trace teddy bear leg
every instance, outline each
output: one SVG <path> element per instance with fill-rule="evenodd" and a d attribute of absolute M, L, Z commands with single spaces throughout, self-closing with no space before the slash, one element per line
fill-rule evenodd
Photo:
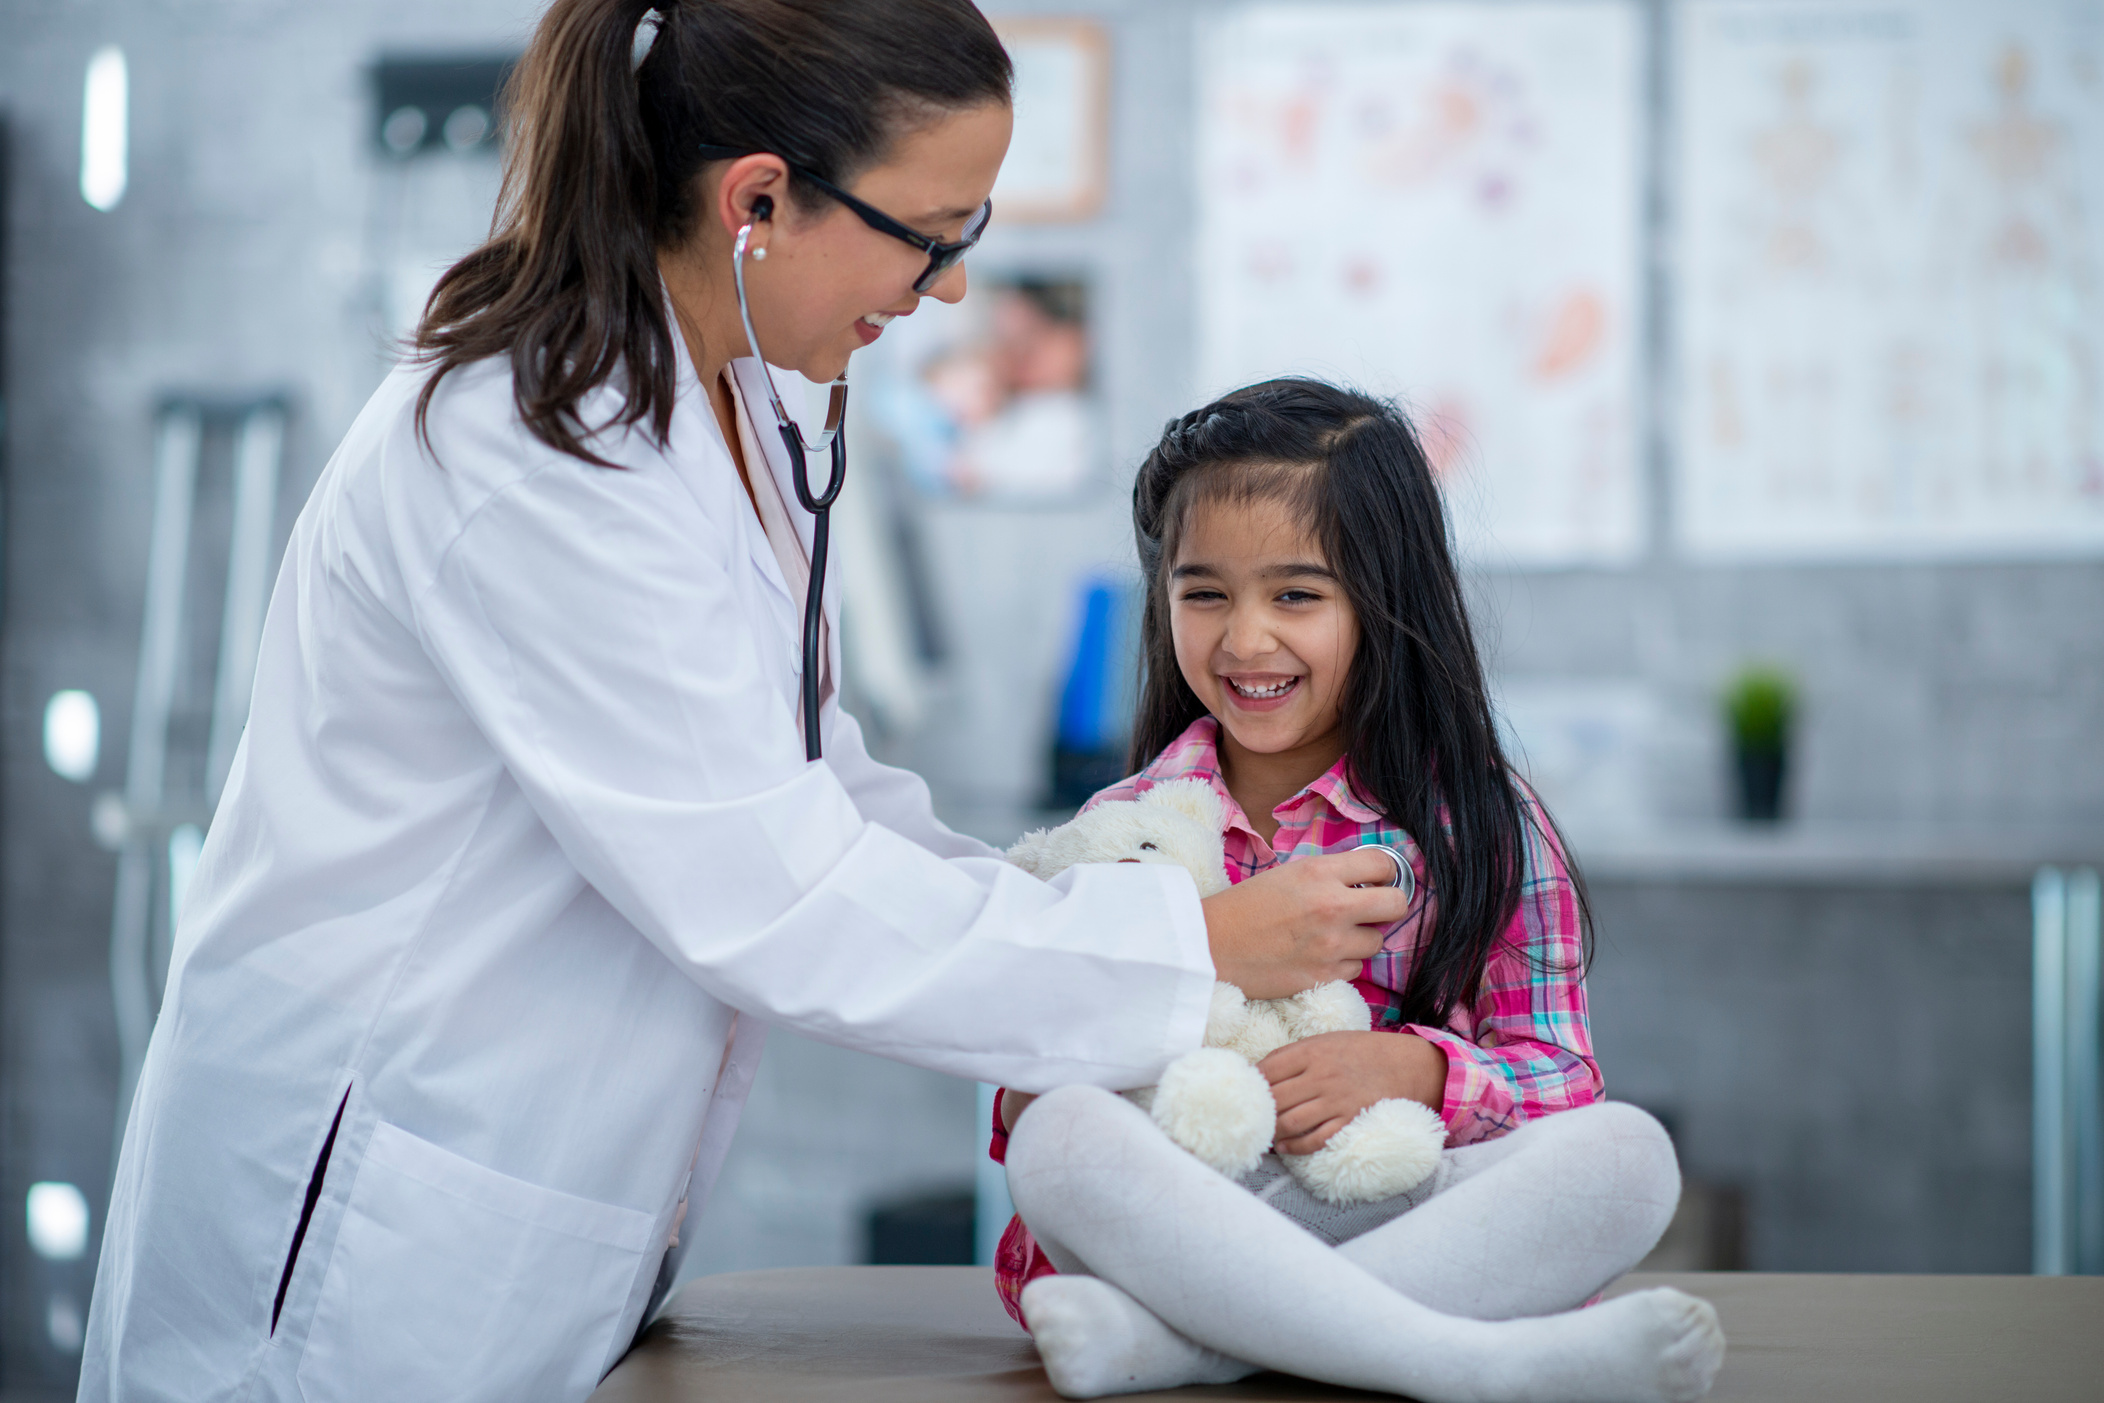
<path fill-rule="evenodd" d="M 1180 1057 L 1166 1069 L 1146 1109 L 1169 1139 L 1215 1170 L 1232 1177 L 1253 1169 L 1270 1143 L 1275 1124 L 1275 1102 L 1264 1076 L 1239 1055 L 1220 1048 L 1203 1048 Z"/>
<path fill-rule="evenodd" d="M 1343 1206 L 1369 1203 L 1407 1193 L 1429 1178 L 1438 1169 L 1447 1131 L 1437 1112 L 1412 1100 L 1390 1099 L 1365 1108 L 1318 1151 L 1304 1156 L 1281 1155 L 1282 1162 L 1308 1192 L 1325 1203 Z"/>

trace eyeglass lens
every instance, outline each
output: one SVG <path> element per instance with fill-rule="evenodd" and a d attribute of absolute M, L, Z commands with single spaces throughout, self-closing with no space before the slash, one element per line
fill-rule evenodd
<path fill-rule="evenodd" d="M 964 258 L 982 237 L 991 220 L 991 201 L 969 220 L 958 242 L 938 245 L 931 253 L 928 267 L 914 285 L 915 293 L 926 293 L 940 277 Z"/>

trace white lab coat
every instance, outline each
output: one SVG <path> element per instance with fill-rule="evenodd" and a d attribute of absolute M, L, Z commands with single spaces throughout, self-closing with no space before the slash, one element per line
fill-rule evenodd
<path fill-rule="evenodd" d="M 429 414 L 435 464 L 415 436 L 416 370 L 393 373 L 360 415 L 301 515 L 268 612 L 249 726 L 183 911 L 167 993 L 122 1145 L 85 1347 L 81 1399 L 400 1403 L 582 1399 L 620 1356 L 648 1306 L 683 1197 L 693 1223 L 730 1140 L 768 1024 L 952 1074 L 1027 1088 L 1142 1085 L 1200 1040 L 1212 974 L 1196 891 L 1180 868 L 1145 865 L 1080 868 L 1048 886 L 936 822 L 921 781 L 870 759 L 854 719 L 828 704 L 822 762 L 806 763 L 796 729 L 800 616 L 681 349 L 679 402 L 663 450 L 641 429 L 602 436 L 611 471 L 549 450 L 517 422 L 508 365 L 489 361 L 446 377 Z M 795 500 L 752 362 L 735 367 L 784 499 Z M 342 1109 L 305 1237 L 292 1251 L 310 1181 Z M 594 424 L 616 407 L 605 391 L 583 406 Z"/>

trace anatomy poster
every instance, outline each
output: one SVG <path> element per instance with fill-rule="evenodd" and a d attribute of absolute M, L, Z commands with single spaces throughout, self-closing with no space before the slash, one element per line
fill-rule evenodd
<path fill-rule="evenodd" d="M 1205 391 L 1292 372 L 1339 378 L 1403 401 L 1414 413 L 1446 489 L 1462 548 L 1482 565 L 1547 566 L 1628 561 L 1642 547 L 1639 439 L 1641 37 L 1636 9 L 1623 3 L 1262 5 L 1230 13 L 1200 32 L 1198 57 L 1199 361 Z"/>
<path fill-rule="evenodd" d="M 1682 229 L 1678 345 L 1682 413 L 1675 498 L 1679 537 L 1690 554 L 1712 558 L 2024 556 L 2104 551 L 2104 48 L 2104 5 L 2092 0 L 1905 0 L 1847 4 L 1706 0 L 1681 12 L 1678 196 Z"/>

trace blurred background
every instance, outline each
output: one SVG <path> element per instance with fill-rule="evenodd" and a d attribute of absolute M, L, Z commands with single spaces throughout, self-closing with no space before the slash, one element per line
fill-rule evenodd
<path fill-rule="evenodd" d="M 1018 61 L 1018 136 L 963 306 L 927 305 L 855 362 L 853 481 L 843 505 L 849 698 L 886 756 L 923 772 L 951 824 L 1004 844 L 1121 774 L 1135 588 L 1126 492 L 1163 422 L 1235 383 L 1293 370 L 1347 378 L 1411 406 L 1444 479 L 1515 752 L 1569 829 L 1595 897 L 1594 1029 L 1609 1088 L 1669 1122 L 1691 1184 L 1661 1264 L 1783 1271 L 2104 1271 L 2104 1181 L 2097 1141 L 2097 862 L 2104 857 L 2104 5 L 2092 0 L 1628 0 L 1244 5 L 1195 0 L 990 6 Z M 0 1295 L 0 1390 L 29 1399 L 71 1389 L 121 1112 L 156 1009 L 173 917 L 242 723 L 260 613 L 292 518 L 444 266 L 485 234 L 501 168 L 500 84 L 539 10 L 530 0 L 0 0 Z M 1006 1213 L 984 1163 L 985 1089 L 777 1034 L 687 1269 L 982 1258 Z"/>

